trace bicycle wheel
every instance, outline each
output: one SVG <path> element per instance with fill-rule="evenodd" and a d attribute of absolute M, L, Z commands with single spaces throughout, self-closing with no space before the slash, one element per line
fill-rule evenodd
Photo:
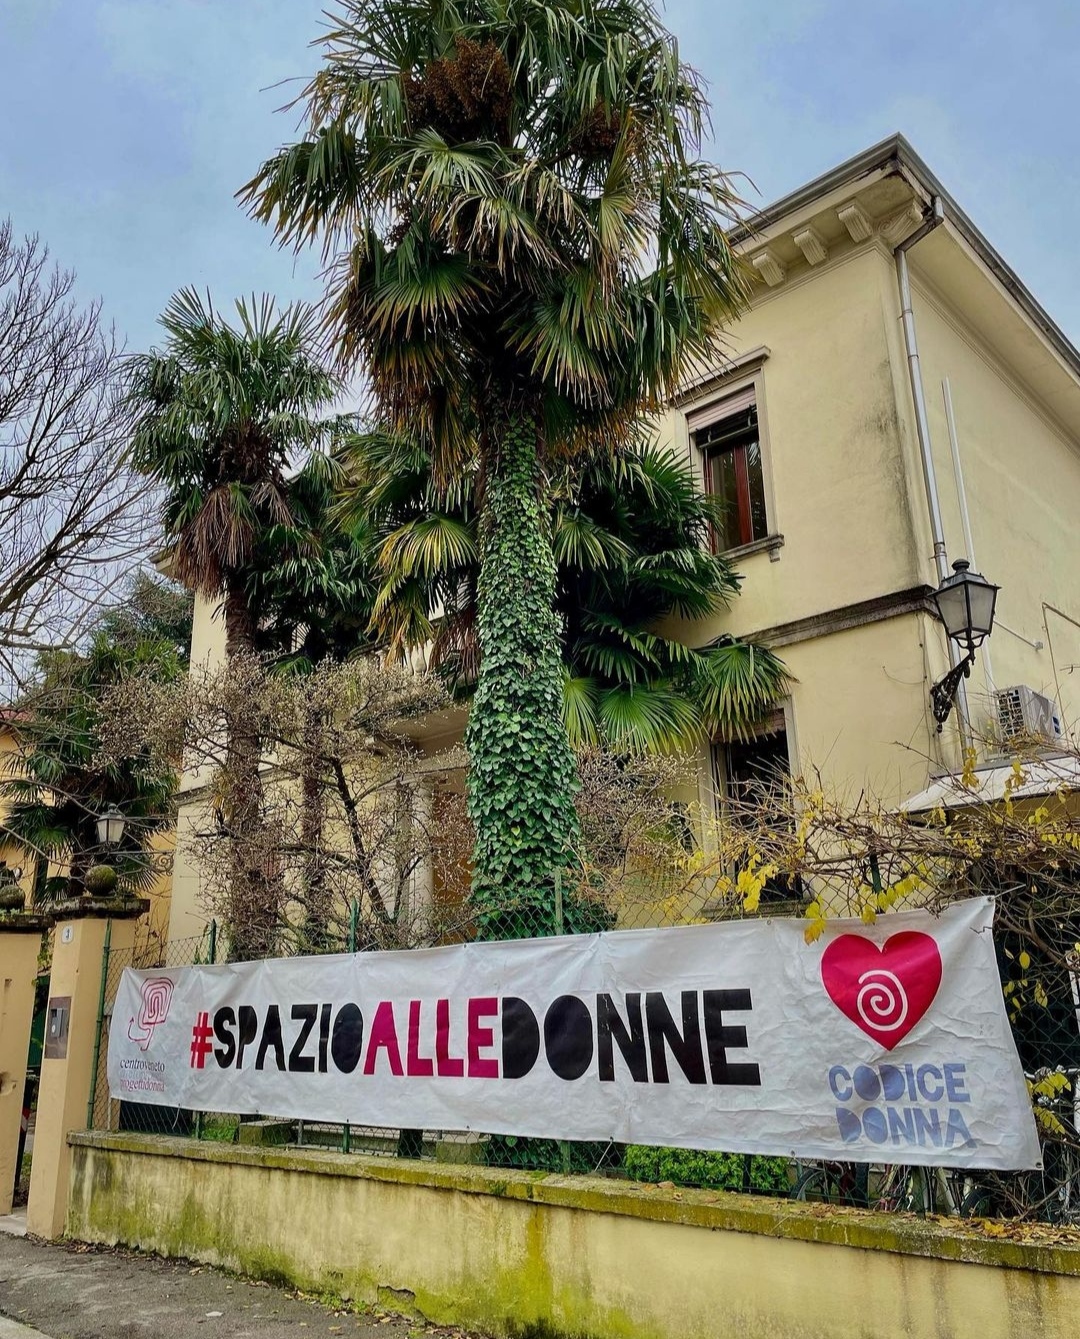
<path fill-rule="evenodd" d="M 1005 1198 L 996 1187 L 984 1183 L 975 1185 L 965 1197 L 960 1206 L 960 1216 L 964 1218 L 986 1218 L 995 1219 L 1008 1217 Z"/>
<path fill-rule="evenodd" d="M 791 1193 L 791 1199 L 812 1202 L 839 1205 L 853 1203 L 853 1186 L 850 1171 L 838 1165 L 821 1164 L 807 1168 L 800 1176 Z"/>

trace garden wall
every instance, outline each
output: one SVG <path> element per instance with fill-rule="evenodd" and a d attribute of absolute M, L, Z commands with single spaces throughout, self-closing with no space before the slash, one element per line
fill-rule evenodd
<path fill-rule="evenodd" d="M 592 1177 L 569 1177 L 294 1149 L 274 1149 L 125 1134 L 88 1133 L 71 1136 L 73 1167 L 68 1229 L 70 1237 L 191 1258 L 260 1277 L 521 1339 L 820 1339 L 833 1336 L 949 1336 L 958 1339 L 1045 1339 L 1071 1332 L 1080 1308 L 1080 1247 L 1039 1245 L 992 1237 L 961 1225 L 712 1192 L 644 1186 Z"/>

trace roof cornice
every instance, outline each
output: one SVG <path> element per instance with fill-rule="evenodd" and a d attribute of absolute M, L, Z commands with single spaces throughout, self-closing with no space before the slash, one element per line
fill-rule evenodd
<path fill-rule="evenodd" d="M 731 233 L 731 242 L 741 250 L 753 250 L 766 232 L 774 233 L 784 220 L 805 212 L 817 202 L 846 189 L 854 192 L 863 183 L 895 174 L 903 177 L 928 202 L 936 196 L 941 199 L 946 223 L 954 229 L 1080 381 L 1080 352 L 956 201 L 903 135 L 897 133 L 865 150 L 750 216 Z M 766 260 L 754 267 L 768 281 L 762 266 L 778 281 L 778 273 Z M 903 228 L 897 236 L 887 238 L 892 246 L 903 239 Z"/>

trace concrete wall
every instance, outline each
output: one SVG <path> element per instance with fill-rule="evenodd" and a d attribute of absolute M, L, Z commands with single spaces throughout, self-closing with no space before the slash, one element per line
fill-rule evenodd
<path fill-rule="evenodd" d="M 953 1339 L 1046 1339 L 1072 1332 L 1080 1302 L 1080 1249 L 1026 1246 L 923 1221 L 737 1196 L 468 1167 L 454 1167 L 300 1150 L 265 1150 L 127 1135 L 73 1135 L 74 1180 L 67 1231 L 74 1237 L 196 1259 L 262 1277 L 507 1336 L 557 1339 L 822 1339 L 857 1334 L 866 1339 L 948 1335 Z"/>

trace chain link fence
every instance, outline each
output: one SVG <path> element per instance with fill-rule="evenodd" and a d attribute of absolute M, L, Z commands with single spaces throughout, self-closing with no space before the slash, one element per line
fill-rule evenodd
<path fill-rule="evenodd" d="M 648 1182 L 784 1196 L 806 1181 L 807 1166 L 785 1158 L 443 1130 L 403 1129 L 264 1117 L 261 1113 L 196 1112 L 110 1098 L 105 1071 L 112 1006 L 124 967 L 170 967 L 213 963 L 224 955 L 213 923 L 203 935 L 136 952 L 109 952 L 103 969 L 100 1024 L 89 1125 L 94 1129 L 132 1131 L 224 1142 L 291 1146 L 568 1174 L 601 1174 Z M 972 1214 L 1080 1222 L 1080 1107 L 1080 921 L 1056 920 L 1034 925 L 1027 934 L 1003 927 L 996 937 L 1004 995 L 1044 1149 L 1045 1169 L 1039 1173 L 937 1177 L 940 1194 L 928 1190 L 925 1207 Z M 693 902 L 682 891 L 668 896 L 654 884 L 640 900 L 617 910 L 579 898 L 571 907 L 556 888 L 551 906 L 539 909 L 534 928 L 545 934 L 571 925 L 578 931 L 709 922 L 743 914 L 738 906 L 720 903 L 701 890 Z M 326 952 L 363 950 L 363 917 L 355 904 L 344 922 L 346 933 L 323 943 Z M 448 943 L 476 937 L 476 927 L 460 916 L 445 919 L 438 942 Z M 762 901 L 761 914 L 799 915 L 800 905 L 781 890 Z M 499 909 L 519 931 L 530 927 L 531 906 Z M 885 1169 L 887 1180 L 896 1183 L 895 1169 Z M 829 1184 L 842 1180 L 830 1172 Z"/>

